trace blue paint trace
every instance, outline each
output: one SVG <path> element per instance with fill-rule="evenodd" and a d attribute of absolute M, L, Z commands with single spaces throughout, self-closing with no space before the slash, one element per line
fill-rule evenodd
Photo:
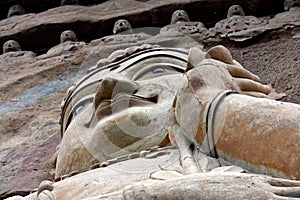
<path fill-rule="evenodd" d="M 12 112 L 20 110 L 31 105 L 36 101 L 59 91 L 65 90 L 85 75 L 85 69 L 73 69 L 71 70 L 66 72 L 44 83 L 39 84 L 16 96 L 7 101 L 0 105 L 0 120 L 2 120 L 4 116 L 2 115 Z"/>

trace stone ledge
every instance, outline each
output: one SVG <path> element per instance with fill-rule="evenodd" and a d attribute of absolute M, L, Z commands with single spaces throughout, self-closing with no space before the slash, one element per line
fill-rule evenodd
<path fill-rule="evenodd" d="M 151 0 L 145 2 L 134 0 L 122 1 L 124 0 L 117 0 L 113 1 L 107 1 L 101 4 L 89 7 L 83 6 L 66 6 L 53 8 L 44 12 L 36 14 L 28 14 L 20 16 L 16 16 L 0 21 L 0 45 L 10 39 L 18 40 L 23 50 L 30 50 L 39 54 L 44 52 L 53 46 L 58 44 L 60 33 L 65 30 L 70 29 L 76 33 L 79 40 L 87 42 L 107 35 L 111 35 L 114 22 L 120 18 L 125 18 L 129 20 L 134 28 L 147 26 L 150 27 L 154 26 L 161 27 L 170 23 L 170 19 L 173 12 L 178 9 L 183 9 L 188 12 L 192 21 L 201 21 L 207 26 L 212 26 L 221 19 L 226 17 L 226 13 L 229 6 L 236 4 L 242 5 L 245 9 L 246 14 L 257 16 L 268 15 L 273 15 L 283 10 L 283 0 L 278 0 L 274 1 L 268 0 L 255 0 L 251 1 L 241 0 L 228 0 L 224 1 L 218 0 L 213 0 L 209 1 L 203 0 L 183 0 L 179 2 L 176 0 L 163 0 L 159 1 Z"/>

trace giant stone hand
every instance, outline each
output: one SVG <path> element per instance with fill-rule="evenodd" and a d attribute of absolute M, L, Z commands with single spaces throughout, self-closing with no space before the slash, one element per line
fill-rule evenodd
<path fill-rule="evenodd" d="M 191 143 L 211 156 L 217 157 L 231 162 L 253 172 L 292 179 L 300 179 L 299 172 L 300 167 L 299 150 L 298 145 L 300 129 L 299 125 L 300 113 L 300 106 L 295 104 L 279 102 L 265 98 L 254 98 L 257 97 L 267 97 L 271 87 L 260 84 L 258 77 L 241 67 L 237 62 L 233 60 L 228 50 L 223 47 L 219 46 L 211 49 L 205 54 L 196 49 L 190 49 L 189 65 L 186 71 L 185 80 L 179 90 L 174 107 L 173 116 L 171 116 L 173 127 L 169 130 L 173 133 L 170 138 L 175 143 L 182 149 L 188 149 Z M 185 157 L 192 159 L 192 152 L 186 150 Z M 191 160 L 187 165 L 189 170 L 193 164 Z"/>

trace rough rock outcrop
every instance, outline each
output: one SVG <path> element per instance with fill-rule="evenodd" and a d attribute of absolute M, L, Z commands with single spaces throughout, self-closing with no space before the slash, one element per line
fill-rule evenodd
<path fill-rule="evenodd" d="M 258 0 L 252 1 L 224 1 L 220 3 L 197 0 L 191 1 L 128 1 L 108 1 L 101 4 L 88 7 L 83 5 L 100 3 L 100 1 L 79 1 L 79 6 L 66 6 L 60 7 L 60 1 L 28 1 L 22 5 L 28 14 L 13 17 L 6 19 L 8 8 L 17 1 L 0 1 L 0 13 L 3 20 L 0 21 L 0 42 L 1 46 L 9 39 L 17 40 L 24 51 L 10 52 L 0 55 L 0 75 L 1 79 L 0 88 L 0 114 L 0 147 L 1 169 L 0 198 L 7 197 L 13 194 L 27 194 L 35 188 L 44 179 L 54 179 L 51 163 L 52 156 L 59 142 L 59 128 L 60 104 L 65 95 L 66 89 L 83 76 L 88 69 L 102 59 L 107 57 L 114 51 L 135 45 L 150 44 L 177 47 L 203 46 L 208 47 L 217 44 L 224 44 L 229 48 L 233 55 L 243 66 L 261 77 L 263 83 L 271 83 L 276 90 L 288 94 L 283 100 L 299 103 L 300 86 L 298 68 L 300 60 L 299 55 L 299 7 L 291 8 L 289 12 L 283 12 L 283 1 Z M 241 4 L 245 9 L 246 15 L 252 15 L 256 17 L 267 16 L 271 18 L 265 26 L 258 26 L 250 29 L 229 33 L 225 37 L 217 38 L 209 36 L 207 29 L 213 27 L 215 23 L 226 17 L 227 9 L 234 4 Z M 155 27 L 149 31 L 143 29 L 132 34 L 111 36 L 114 22 L 118 19 L 125 17 L 129 19 L 134 28 L 146 26 L 165 26 L 161 29 Z M 169 25 L 172 13 L 178 9 L 185 9 L 190 16 L 191 22 Z M 61 32 L 68 29 L 73 30 L 81 42 L 66 42 L 59 45 Z"/>
<path fill-rule="evenodd" d="M 12 0 L 2 0 L 0 3 L 0 19 L 4 19 L 7 17 L 8 11 L 10 7 L 16 4 L 21 4 L 21 6 L 25 9 L 27 13 L 37 13 L 42 12 L 49 9 L 60 6 L 61 4 L 61 0 L 28 0 L 24 1 Z M 98 4 L 102 3 L 107 0 L 79 0 L 80 5 L 86 5 L 86 6 Z"/>
<path fill-rule="evenodd" d="M 237 4 L 237 1 L 223 1 L 221 5 L 217 0 L 212 1 L 196 0 L 191 1 L 183 0 L 179 2 L 175 0 L 168 0 L 158 1 L 150 0 L 145 2 L 133 0 L 126 1 L 121 0 L 107 1 L 101 4 L 89 7 L 80 5 L 70 5 L 52 8 L 46 11 L 34 14 L 28 9 L 28 14 L 20 16 L 15 16 L 14 19 L 3 19 L 0 23 L 0 44 L 9 39 L 18 40 L 25 50 L 44 53 L 43 49 L 52 47 L 58 43 L 60 33 L 68 28 L 76 33 L 79 40 L 83 40 L 87 42 L 107 35 L 111 35 L 114 22 L 120 18 L 125 18 L 129 20 L 134 28 L 143 27 L 163 26 L 169 24 L 171 19 L 172 13 L 176 10 L 184 8 L 189 15 L 192 21 L 200 21 L 206 24 L 211 25 L 225 17 L 228 9 L 232 4 Z M 283 10 L 283 0 L 278 0 L 274 1 L 268 0 L 256 0 L 252 1 L 242 1 L 238 3 L 247 9 L 247 13 L 256 16 L 268 15 L 277 13 Z M 200 13 L 205 13 L 205 15 L 199 14 Z"/>

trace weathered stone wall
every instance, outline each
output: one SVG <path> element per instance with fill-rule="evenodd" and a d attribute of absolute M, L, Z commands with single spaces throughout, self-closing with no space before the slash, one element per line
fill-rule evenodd
<path fill-rule="evenodd" d="M 171 32 L 157 36 L 143 34 L 111 37 L 114 22 L 118 19 L 125 18 L 129 20 L 134 28 L 148 26 L 162 27 L 169 24 L 173 10 L 182 9 L 187 11 L 192 21 L 203 22 L 207 28 L 213 27 L 217 21 L 225 18 L 228 7 L 233 4 L 239 4 L 243 6 L 247 15 L 262 16 L 272 16 L 283 11 L 283 0 L 255 0 L 251 1 L 243 0 L 195 0 L 191 1 L 185 0 L 160 1 L 156 0 L 125 0 L 106 1 L 97 5 L 101 1 L 79 1 L 81 5 L 60 7 L 60 2 L 51 0 L 37 1 L 1 1 L 0 45 L 11 38 L 17 40 L 26 52 L 2 54 L 2 47 L 0 51 L 0 104 L 1 119 L 0 128 L 0 171 L 2 175 L 0 185 L 0 199 L 14 194 L 27 194 L 38 185 L 41 180 L 53 178 L 52 163 L 52 155 L 59 141 L 59 128 L 60 104 L 65 95 L 66 89 L 83 75 L 88 68 L 97 63 L 99 59 L 107 57 L 113 51 L 131 46 L 146 43 L 178 47 L 188 47 L 195 44 L 173 31 L 171 27 L 167 27 Z M 243 66 L 261 77 L 262 83 L 270 83 L 279 92 L 284 92 L 288 95 L 282 100 L 299 103 L 300 86 L 299 61 L 299 50 L 300 46 L 299 37 L 299 9 L 294 11 L 294 15 L 282 14 L 282 18 L 277 18 L 264 29 L 260 29 L 250 32 L 250 37 L 245 33 L 247 40 L 238 42 L 229 37 L 220 37 L 205 41 L 206 49 L 217 44 L 222 44 L 228 47 L 234 56 Z M 7 9 L 16 2 L 32 13 L 6 19 Z M 70 28 L 76 33 L 79 40 L 84 42 L 59 44 L 61 32 Z M 201 45 L 202 34 L 196 31 L 190 35 L 196 41 L 196 45 Z M 192 23 L 185 26 L 195 28 Z M 294 24 L 289 22 L 294 19 Z"/>
<path fill-rule="evenodd" d="M 4 0 L 0 2 L 0 19 L 5 19 L 7 16 L 8 9 L 12 6 L 16 4 L 18 4 L 22 6 L 28 14 L 29 13 L 37 13 L 45 11 L 52 8 L 57 7 L 61 5 L 61 1 L 59 0 Z M 79 0 L 79 4 L 82 5 L 93 5 L 101 3 L 107 0 Z"/>
<path fill-rule="evenodd" d="M 262 16 L 274 15 L 279 12 L 283 11 L 283 0 L 255 0 L 251 1 L 243 0 L 195 0 L 191 1 L 185 0 L 180 1 L 176 0 L 163 0 L 157 1 L 153 0 L 145 1 L 130 0 L 126 1 L 120 0 L 102 2 L 104 3 L 98 5 L 82 6 L 70 6 L 58 7 L 60 2 L 54 1 L 25 1 L 8 1 L 0 2 L 0 13 L 7 13 L 8 8 L 15 3 L 24 4 L 24 9 L 32 14 L 17 16 L 6 20 L 4 15 L 0 18 L 4 19 L 0 23 L 0 45 L 10 39 L 17 40 L 25 50 L 33 51 L 39 54 L 44 53 L 48 49 L 59 43 L 59 36 L 62 31 L 70 29 L 76 32 L 79 40 L 88 42 L 97 38 L 112 34 L 112 28 L 115 21 L 120 18 L 125 18 L 129 20 L 134 28 L 143 27 L 161 27 L 170 23 L 170 19 L 173 12 L 178 9 L 183 9 L 188 12 L 192 21 L 201 21 L 208 27 L 214 26 L 216 22 L 226 17 L 227 9 L 234 4 L 239 4 L 243 6 L 247 15 Z M 97 3 L 97 0 L 92 1 L 86 1 L 85 5 Z"/>

